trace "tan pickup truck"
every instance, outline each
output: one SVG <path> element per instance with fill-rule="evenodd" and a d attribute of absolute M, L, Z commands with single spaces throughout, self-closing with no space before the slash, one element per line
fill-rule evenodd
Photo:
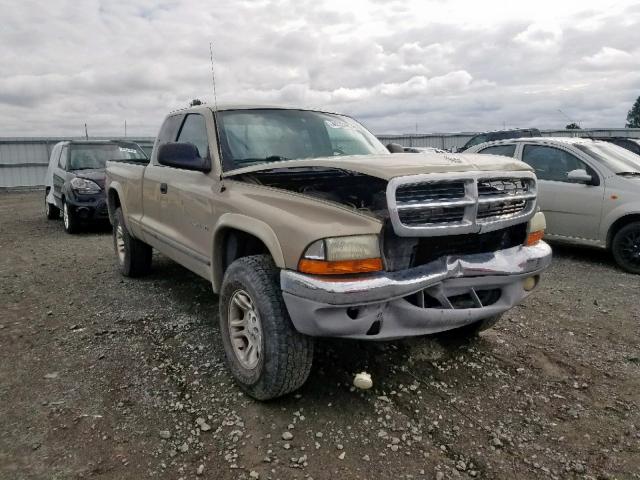
<path fill-rule="evenodd" d="M 315 335 L 379 341 L 456 329 L 464 336 L 489 327 L 538 285 L 540 273 L 551 263 L 551 249 L 542 240 L 545 218 L 536 208 L 536 178 L 529 166 L 517 160 L 487 155 L 389 153 L 369 131 L 349 117 L 325 112 L 296 109 L 233 106 L 217 107 L 200 106 L 169 114 L 159 132 L 148 165 L 123 161 L 108 162 L 106 189 L 115 249 L 122 274 L 137 277 L 150 271 L 153 248 L 210 281 L 219 298 L 220 337 L 225 350 L 227 365 L 240 386 L 256 399 L 270 399 L 290 392 L 303 385 L 311 368 Z"/>

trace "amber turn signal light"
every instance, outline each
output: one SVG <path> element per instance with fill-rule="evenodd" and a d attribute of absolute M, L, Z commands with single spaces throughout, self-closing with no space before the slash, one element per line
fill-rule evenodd
<path fill-rule="evenodd" d="M 331 275 L 348 274 L 372 272 L 381 271 L 383 268 L 382 259 L 376 258 L 352 260 L 329 261 L 308 259 L 302 258 L 299 263 L 298 268 L 299 272 L 317 275 Z"/>
<path fill-rule="evenodd" d="M 544 235 L 544 230 L 540 230 L 538 231 L 532 232 L 528 234 L 525 243 L 526 246 L 532 246 L 536 244 L 540 241 L 541 241 Z"/>

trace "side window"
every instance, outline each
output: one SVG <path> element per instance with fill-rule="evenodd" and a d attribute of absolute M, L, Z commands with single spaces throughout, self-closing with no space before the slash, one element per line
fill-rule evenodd
<path fill-rule="evenodd" d="M 197 114 L 190 114 L 186 116 L 178 137 L 178 142 L 185 143 L 190 143 L 196 146 L 197 149 L 201 158 L 209 157 L 208 140 L 204 116 Z"/>
<path fill-rule="evenodd" d="M 538 145 L 525 145 L 523 155 L 523 161 L 531 166 L 537 175 L 538 179 L 555 181 L 568 182 L 567 175 L 570 171 L 578 169 L 583 169 L 592 175 L 596 173 L 583 162 L 572 154 L 563 150 L 553 147 Z"/>
<path fill-rule="evenodd" d="M 516 145 L 514 144 L 509 144 L 507 145 L 497 145 L 486 148 L 477 153 L 486 154 L 500 155 L 510 157 L 514 157 Z"/>
<path fill-rule="evenodd" d="M 67 166 L 68 154 L 68 146 L 63 146 L 62 150 L 58 164 L 59 168 L 66 170 Z"/>
<path fill-rule="evenodd" d="M 50 156 L 49 164 L 52 165 L 56 165 L 58 164 L 60 155 L 61 147 L 60 145 L 55 145 L 52 150 Z"/>
<path fill-rule="evenodd" d="M 160 129 L 157 138 L 157 143 L 162 144 L 176 141 L 177 134 L 183 117 L 182 115 L 172 115 L 174 116 L 167 117 Z"/>

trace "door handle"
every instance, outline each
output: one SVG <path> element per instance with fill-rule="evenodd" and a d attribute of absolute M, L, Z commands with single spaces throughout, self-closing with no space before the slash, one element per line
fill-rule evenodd
<path fill-rule="evenodd" d="M 166 183 L 161 183 L 160 186 L 160 190 L 161 194 L 166 194 L 168 189 L 168 187 Z"/>

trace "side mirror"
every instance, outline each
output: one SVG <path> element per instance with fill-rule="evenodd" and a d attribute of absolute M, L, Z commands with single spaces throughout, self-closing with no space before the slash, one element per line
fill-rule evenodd
<path fill-rule="evenodd" d="M 157 159 L 159 164 L 176 168 L 187 170 L 206 172 L 211 170 L 210 162 L 207 157 L 204 159 L 200 157 L 197 148 L 192 143 L 164 143 L 159 148 Z"/>
<path fill-rule="evenodd" d="M 389 143 L 386 147 L 390 153 L 404 153 L 404 148 L 403 146 L 396 143 Z"/>
<path fill-rule="evenodd" d="M 587 171 L 583 169 L 578 169 L 570 171 L 567 175 L 567 179 L 572 182 L 579 183 L 587 184 L 591 184 L 593 180 L 593 177 L 587 173 Z"/>

